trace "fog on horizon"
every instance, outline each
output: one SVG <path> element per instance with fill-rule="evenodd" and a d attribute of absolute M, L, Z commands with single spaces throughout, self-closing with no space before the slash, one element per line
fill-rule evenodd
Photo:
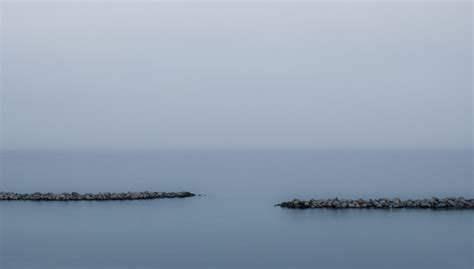
<path fill-rule="evenodd" d="M 240 149 L 263 148 L 267 149 L 374 148 L 472 148 L 472 73 L 472 3 L 468 1 L 438 2 L 377 2 L 221 3 L 118 2 L 25 2 L 3 1 L 1 5 L 1 136 L 3 149 Z"/>

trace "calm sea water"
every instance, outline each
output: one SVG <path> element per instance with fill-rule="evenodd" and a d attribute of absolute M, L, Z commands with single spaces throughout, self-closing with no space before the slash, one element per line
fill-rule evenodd
<path fill-rule="evenodd" d="M 275 203 L 294 198 L 328 198 L 337 196 L 347 198 L 393 197 L 408 198 L 439 196 L 473 196 L 473 153 L 466 151 L 162 151 L 158 152 L 2 152 L 1 189 L 6 191 L 25 192 L 42 191 L 46 192 L 157 191 L 189 190 L 206 196 L 183 199 L 137 201 L 77 202 L 0 202 L 0 268 L 11 268 L 463 268 L 473 268 L 474 245 L 474 211 L 394 210 L 295 210 L 272 207 Z"/>

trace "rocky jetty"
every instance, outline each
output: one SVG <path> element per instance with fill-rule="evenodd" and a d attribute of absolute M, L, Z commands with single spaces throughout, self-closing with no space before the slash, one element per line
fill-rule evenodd
<path fill-rule="evenodd" d="M 440 198 L 434 197 L 430 199 L 414 199 L 402 200 L 398 198 L 388 199 L 389 198 L 373 199 L 359 199 L 355 200 L 335 198 L 331 199 L 322 199 L 300 200 L 296 199 L 275 205 L 284 208 L 304 209 L 317 208 L 330 208 L 334 209 L 353 208 L 359 209 L 366 208 L 382 209 L 399 208 L 409 208 L 432 209 L 474 209 L 474 199 L 467 199 L 463 197 L 458 197 Z"/>
<path fill-rule="evenodd" d="M 112 193 L 109 192 L 92 194 L 90 193 L 80 194 L 76 192 L 66 193 L 45 193 L 37 192 L 29 194 L 24 194 L 9 192 L 0 192 L 0 201 L 11 200 L 21 200 L 44 201 L 97 201 L 120 200 L 133 200 L 150 199 L 173 198 L 182 198 L 195 196 L 195 194 L 188 192 L 150 192 L 147 191 L 143 192 Z"/>

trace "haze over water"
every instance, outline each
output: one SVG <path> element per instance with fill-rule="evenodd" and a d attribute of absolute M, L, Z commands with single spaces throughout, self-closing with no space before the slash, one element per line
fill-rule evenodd
<path fill-rule="evenodd" d="M 2 0 L 2 145 L 8 149 L 86 150 L 235 149 L 384 149 L 401 148 L 408 149 L 472 149 L 472 1 L 414 1 L 281 2 L 235 3 L 146 1 L 71 1 L 59 2 Z"/>
<path fill-rule="evenodd" d="M 204 196 L 182 199 L 92 202 L 39 202 L 17 201 L 0 202 L 0 269 L 41 268 L 371 268 L 472 268 L 474 264 L 474 212 L 470 210 L 325 210 L 291 210 L 272 206 L 277 203 L 294 198 L 430 198 L 434 196 L 474 196 L 472 130 L 472 1 L 345 1 L 251 2 L 91 1 L 25 1 L 3 0 L 1 4 L 0 191 L 27 192 L 71 192 L 190 191 Z"/>

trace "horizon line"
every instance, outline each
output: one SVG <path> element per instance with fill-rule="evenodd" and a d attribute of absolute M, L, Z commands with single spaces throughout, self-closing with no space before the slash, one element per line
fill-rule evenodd
<path fill-rule="evenodd" d="M 31 152 L 35 151 L 64 152 L 139 152 L 146 152 L 169 151 L 474 151 L 474 147 L 465 147 L 461 148 L 449 147 L 417 147 L 419 148 L 411 147 L 389 147 L 385 148 L 379 147 L 354 147 L 340 148 L 336 147 L 318 148 L 302 148 L 298 147 L 288 148 L 280 147 L 282 148 L 256 148 L 245 147 L 239 148 L 204 148 L 200 147 L 166 148 L 4 148 L 0 147 L 0 152 L 25 152 L 29 151 Z"/>

